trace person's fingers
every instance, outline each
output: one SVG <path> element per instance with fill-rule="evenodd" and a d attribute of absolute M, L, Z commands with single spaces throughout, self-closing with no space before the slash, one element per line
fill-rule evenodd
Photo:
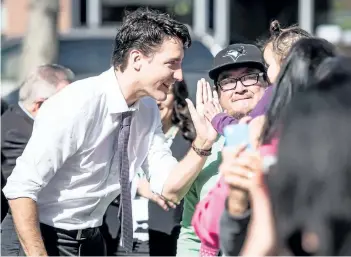
<path fill-rule="evenodd" d="M 169 209 L 169 207 L 175 209 L 177 205 L 176 204 L 172 202 L 167 200 L 167 199 L 160 195 L 153 193 L 153 198 L 156 203 L 162 208 L 163 208 L 163 209 L 168 211 Z"/>
<path fill-rule="evenodd" d="M 238 123 L 241 124 L 247 124 L 253 119 L 249 116 L 247 116 L 243 117 L 242 119 L 240 119 Z"/>
<path fill-rule="evenodd" d="M 207 103 L 208 99 L 208 92 L 206 86 L 206 82 L 202 77 L 201 81 L 202 93 L 203 103 Z"/>
<path fill-rule="evenodd" d="M 199 119 L 197 111 L 194 105 L 190 99 L 185 99 L 185 100 L 187 103 L 189 111 L 190 114 L 193 122 L 196 123 L 197 123 Z"/>
<path fill-rule="evenodd" d="M 247 146 L 248 145 L 243 143 L 235 147 L 224 147 L 222 151 L 222 156 L 224 161 L 224 159 L 228 160 L 232 160 L 232 158 L 237 158 L 240 154 L 240 153 L 244 152 Z"/>
<path fill-rule="evenodd" d="M 255 172 L 258 170 L 261 170 L 262 166 L 262 164 L 261 159 L 254 156 L 249 156 L 245 155 L 247 156 L 241 156 L 237 158 L 233 161 L 233 165 L 241 166 L 246 168 Z"/>
<path fill-rule="evenodd" d="M 223 111 L 221 106 L 219 102 L 217 101 L 213 101 L 213 105 L 217 113 L 221 113 Z"/>
<path fill-rule="evenodd" d="M 152 200 L 160 206 L 163 210 L 168 211 L 169 209 L 167 205 L 165 200 L 160 197 L 159 195 L 155 194 L 153 194 L 152 199 Z"/>
<path fill-rule="evenodd" d="M 179 202 L 174 202 L 168 199 L 162 195 L 157 195 L 166 202 L 169 206 L 173 208 L 174 205 L 174 208 L 178 205 L 180 204 L 180 200 Z"/>
<path fill-rule="evenodd" d="M 218 101 L 219 103 L 219 99 L 218 92 L 216 90 L 213 90 L 213 99 Z"/>
<path fill-rule="evenodd" d="M 216 110 L 213 102 L 211 101 L 207 103 L 206 102 L 205 109 L 206 111 L 211 114 L 216 114 Z"/>
<path fill-rule="evenodd" d="M 168 201 L 167 203 L 169 207 L 172 207 L 170 208 L 174 209 L 178 206 L 172 202 L 170 202 Z"/>
<path fill-rule="evenodd" d="M 224 165 L 220 167 L 220 172 L 223 177 L 228 176 L 239 176 L 246 179 L 250 179 L 254 176 L 254 172 L 252 170 L 247 168 L 248 167 L 237 165 Z"/>
<path fill-rule="evenodd" d="M 208 110 L 204 112 L 204 115 L 207 120 L 211 123 L 215 115 L 214 113 Z"/>
<path fill-rule="evenodd" d="M 196 100 L 196 106 L 198 106 L 204 103 L 203 94 L 202 89 L 203 89 L 202 85 L 202 81 L 200 80 L 198 80 L 197 85 Z"/>
<path fill-rule="evenodd" d="M 205 80 L 206 87 L 208 99 L 208 101 L 212 101 L 213 100 L 212 89 L 209 83 L 210 82 L 208 82 Z"/>
<path fill-rule="evenodd" d="M 250 179 L 244 178 L 240 176 L 232 175 L 234 176 L 226 176 L 225 175 L 224 180 L 229 186 L 233 188 L 237 188 L 245 190 L 250 190 L 251 186 L 252 186 L 252 182 Z"/>

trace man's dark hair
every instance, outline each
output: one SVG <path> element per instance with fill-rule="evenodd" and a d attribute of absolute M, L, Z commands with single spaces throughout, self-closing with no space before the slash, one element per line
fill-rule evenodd
<path fill-rule="evenodd" d="M 112 63 L 115 68 L 119 68 L 123 72 L 127 65 L 128 53 L 133 49 L 137 49 L 147 56 L 153 53 L 163 42 L 166 37 L 179 38 L 182 42 L 185 49 L 191 46 L 191 38 L 187 27 L 183 24 L 171 18 L 169 14 L 164 13 L 146 8 L 140 8 L 133 12 L 126 13 L 125 17 L 121 26 L 118 30 L 115 39 L 112 59 Z"/>

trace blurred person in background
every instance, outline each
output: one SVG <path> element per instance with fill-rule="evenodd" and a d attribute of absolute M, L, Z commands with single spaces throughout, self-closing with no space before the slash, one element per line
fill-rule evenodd
<path fill-rule="evenodd" d="M 6 183 L 6 181 L 15 166 L 16 160 L 22 153 L 31 135 L 33 127 L 34 119 L 42 103 L 51 96 L 72 82 L 74 78 L 73 72 L 67 68 L 56 64 L 46 64 L 39 67 L 24 80 L 20 87 L 19 94 L 19 101 L 17 104 L 11 105 L 4 111 L 1 118 L 2 122 L 1 131 L 1 145 L 2 163 L 1 165 L 3 178 L 2 183 L 2 188 Z"/>
<path fill-rule="evenodd" d="M 219 222 L 224 206 L 224 202 L 228 193 L 227 188 L 223 181 L 219 181 L 216 186 L 203 201 L 198 204 L 192 221 L 194 227 L 197 234 L 201 240 L 203 245 L 207 245 L 208 248 L 217 248 L 219 244 Z M 294 26 L 282 29 L 278 21 L 273 21 L 270 25 L 270 38 L 262 43 L 261 41 L 265 63 L 267 67 L 267 75 L 270 83 L 275 83 L 281 66 L 293 44 L 302 38 L 311 38 L 310 34 L 298 27 Z M 229 125 L 238 123 L 238 119 L 224 112 L 217 106 L 215 100 L 205 104 L 205 117 L 210 120 L 213 126 L 219 134 L 223 134 L 224 127 Z M 267 88 L 263 96 L 252 111 L 248 113 L 249 117 L 243 119 L 242 122 L 249 122 L 252 127 L 256 127 L 264 121 L 264 114 L 268 107 L 272 96 L 272 86 Z M 252 133 L 252 137 L 258 137 Z M 251 118 L 255 119 L 251 122 Z"/>
<path fill-rule="evenodd" d="M 5 185 L 7 180 L 15 166 L 17 158 L 21 156 L 29 140 L 32 133 L 35 118 L 42 104 L 50 97 L 58 92 L 71 83 L 74 79 L 74 75 L 71 70 L 60 65 L 54 64 L 47 64 L 38 67 L 30 74 L 26 77 L 19 90 L 19 102 L 8 107 L 1 117 L 2 124 L 1 129 L 1 157 L 2 155 L 1 172 L 2 178 L 1 183 L 2 189 Z M 20 243 L 16 236 L 2 236 L 2 255 L 19 255 Z M 6 231 L 9 233 L 16 233 L 11 215 L 6 216 L 8 210 L 8 206 L 6 198 L 2 201 L 2 215 L 5 219 L 2 224 L 2 231 Z"/>
<path fill-rule="evenodd" d="M 4 101 L 1 97 L 1 115 L 7 110 L 8 106 L 8 105 L 5 100 Z"/>
<path fill-rule="evenodd" d="M 282 67 L 273 93 L 272 100 L 263 123 L 253 129 L 254 133 L 258 134 L 259 146 L 270 144 L 279 137 L 279 129 L 282 125 L 282 120 L 286 109 L 292 100 L 298 92 L 306 92 L 312 90 L 320 90 L 314 86 L 314 82 L 317 78 L 317 69 L 322 62 L 328 58 L 336 56 L 336 51 L 335 46 L 323 39 L 308 38 L 300 40 L 293 46 Z M 220 229 L 221 237 L 221 245 L 223 250 L 226 255 L 238 255 L 242 247 L 247 234 L 248 223 L 251 222 L 250 230 L 248 237 L 253 233 L 252 237 L 255 238 L 255 230 L 253 224 L 258 224 L 255 220 L 259 215 L 261 208 L 255 208 L 255 205 L 251 202 L 252 198 L 248 192 L 252 183 L 251 179 L 257 170 L 261 170 L 261 156 L 257 153 L 252 154 L 244 151 L 245 147 L 234 149 L 225 149 L 223 155 L 223 161 L 221 167 L 221 173 L 223 174 L 225 182 L 229 185 L 230 191 L 227 201 L 227 205 L 221 219 Z M 269 210 L 269 200 L 261 200 L 266 203 L 265 208 Z M 267 245 L 272 244 L 271 238 L 266 237 Z M 267 221 L 262 223 L 269 224 L 269 215 L 267 215 Z M 261 252 L 254 253 L 255 251 L 249 253 L 261 255 Z M 271 249 L 266 248 L 268 255 Z M 250 249 L 248 246 L 244 249 Z"/>
<path fill-rule="evenodd" d="M 8 209 L 8 204 L 6 198 L 1 190 L 1 222 L 2 222 L 7 213 Z M 7 110 L 8 106 L 6 102 L 2 98 L 1 100 L 1 115 Z M 5 181 L 5 179 L 3 175 L 2 168 L 1 169 L 1 181 Z M 3 163 L 5 158 L 4 157 L 2 153 L 1 154 L 1 163 Z M 2 190 L 3 186 L 4 182 L 2 182 L 1 187 Z"/>
<path fill-rule="evenodd" d="M 181 160 L 186 154 L 195 138 L 195 131 L 185 99 L 189 97 L 188 89 L 185 81 L 175 83 L 170 89 L 165 101 L 157 101 L 160 112 L 163 131 L 166 137 L 166 143 L 171 149 L 173 155 L 177 160 Z M 175 256 L 177 251 L 177 242 L 180 231 L 180 224 L 182 216 L 183 206 L 183 201 L 174 209 L 170 209 L 166 211 L 154 202 L 149 201 L 148 207 L 149 219 L 148 223 L 149 229 L 149 240 L 150 256 Z"/>
<path fill-rule="evenodd" d="M 143 8 L 125 15 L 123 22 L 117 31 L 112 57 L 112 67 L 98 76 L 76 81 L 45 102 L 36 118 L 32 135 L 23 153 L 17 160 L 16 165 L 3 190 L 8 200 L 22 247 L 21 253 L 29 255 L 106 255 L 105 243 L 100 230 L 106 210 L 110 203 L 120 195 L 121 203 L 120 215 L 121 221 L 121 243 L 128 253 L 133 249 L 133 226 L 131 201 L 140 188 L 135 178 L 138 171 L 142 169 L 150 179 L 151 192 L 168 203 L 178 204 L 202 169 L 216 139 L 216 133 L 199 108 L 195 107 L 188 98 L 187 101 L 196 132 L 196 137 L 186 156 L 179 163 L 172 155 L 170 148 L 166 145 L 159 113 L 155 100 L 165 101 L 170 86 L 176 82 L 183 80 L 182 63 L 185 49 L 191 45 L 191 38 L 187 27 L 172 18 L 167 14 Z"/>
<path fill-rule="evenodd" d="M 238 119 L 252 112 L 264 96 L 267 89 L 268 85 L 262 53 L 257 46 L 250 44 L 233 44 L 219 52 L 214 59 L 213 67 L 209 73 L 210 78 L 214 80 L 215 88 L 214 94 L 209 84 L 203 79 L 198 82 L 197 96 L 203 104 L 204 109 L 207 103 L 216 103 L 217 108 L 223 108 L 229 115 Z M 221 160 L 221 152 L 224 142 L 224 137 L 219 137 L 217 142 L 213 147 L 213 152 L 207 161 L 204 168 L 194 182 L 184 200 L 184 206 L 181 232 L 178 240 L 177 251 L 177 256 L 190 255 L 217 255 L 219 252 L 219 245 L 212 245 L 202 244 L 200 239 L 195 233 L 195 229 L 201 230 L 201 225 L 194 227 L 191 222 L 193 217 L 196 205 L 204 198 L 217 182 L 219 178 L 218 173 L 218 166 Z M 256 110 L 256 112 L 262 114 L 262 110 Z"/>

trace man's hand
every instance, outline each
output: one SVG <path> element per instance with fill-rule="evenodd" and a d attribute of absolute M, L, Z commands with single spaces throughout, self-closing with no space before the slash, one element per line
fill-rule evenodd
<path fill-rule="evenodd" d="M 18 235 L 19 240 L 27 256 L 48 256 L 40 231 L 39 224 L 37 206 L 35 201 L 29 198 L 18 198 L 8 201 L 11 209 L 15 227 Z"/>
<path fill-rule="evenodd" d="M 223 112 L 223 110 L 219 102 L 218 95 L 219 94 L 215 91 L 213 91 L 213 97 L 212 101 L 208 101 L 208 102 L 204 104 L 204 114 L 207 119 L 207 120 L 211 122 L 214 117 L 218 114 Z"/>
<path fill-rule="evenodd" d="M 156 203 L 163 209 L 168 212 L 169 208 L 176 208 L 176 204 L 166 200 L 163 196 L 153 193 L 150 188 L 150 185 L 147 179 L 144 177 L 145 178 L 141 178 L 139 181 L 137 192 L 139 195 L 152 201 Z"/>
<path fill-rule="evenodd" d="M 205 104 L 209 102 L 213 102 L 213 94 L 211 88 L 209 84 L 205 79 L 200 79 L 197 84 L 196 103 L 196 109 L 190 99 L 186 99 L 188 106 L 194 125 L 196 131 L 197 137 L 195 141 L 196 147 L 203 149 L 207 149 L 211 148 L 217 137 L 217 132 L 212 126 L 211 122 L 206 119 L 204 112 L 204 108 Z"/>

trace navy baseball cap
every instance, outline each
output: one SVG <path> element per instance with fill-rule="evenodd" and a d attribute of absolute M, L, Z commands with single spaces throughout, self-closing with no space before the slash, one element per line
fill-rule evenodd
<path fill-rule="evenodd" d="M 212 69 L 209 72 L 209 76 L 212 80 L 216 80 L 219 74 L 224 70 L 231 69 L 231 68 L 250 67 L 257 68 L 262 71 L 266 72 L 265 61 L 264 63 L 263 55 L 260 49 L 256 45 L 250 44 L 232 44 L 222 50 L 215 56 Z"/>

